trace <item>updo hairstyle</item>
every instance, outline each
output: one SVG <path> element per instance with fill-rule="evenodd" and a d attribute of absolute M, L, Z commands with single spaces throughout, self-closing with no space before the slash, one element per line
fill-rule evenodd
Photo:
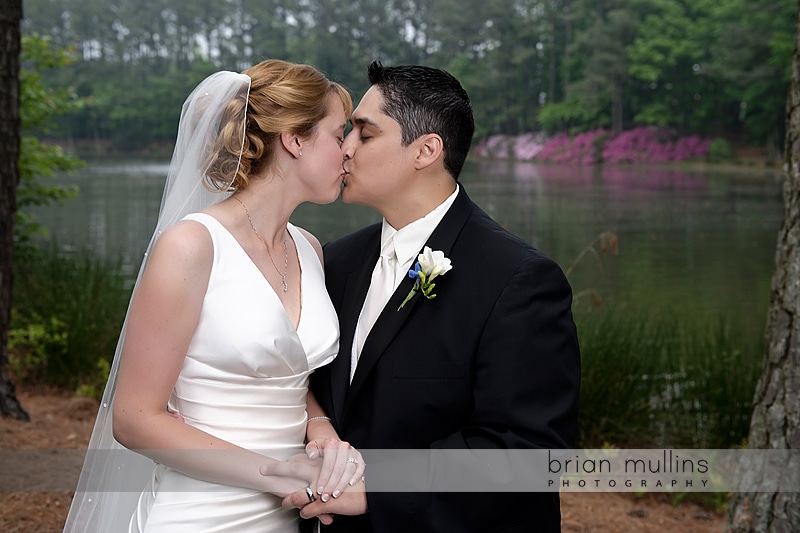
<path fill-rule="evenodd" d="M 275 153 L 281 133 L 290 133 L 307 138 L 313 135 L 319 122 L 328 115 L 327 96 L 333 92 L 340 97 L 347 117 L 352 111 L 352 98 L 340 84 L 330 81 L 314 67 L 277 60 L 266 60 L 244 71 L 251 79 L 249 95 L 240 94 L 229 103 L 222 118 L 219 136 L 212 151 L 206 174 L 206 184 L 211 190 L 230 191 L 241 190 L 248 186 L 250 178 L 273 164 Z M 245 137 L 242 142 L 241 113 L 247 101 Z"/>

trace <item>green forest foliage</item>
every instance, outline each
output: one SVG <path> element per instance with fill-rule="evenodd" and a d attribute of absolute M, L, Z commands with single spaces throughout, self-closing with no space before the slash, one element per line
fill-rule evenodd
<path fill-rule="evenodd" d="M 66 50 L 55 48 L 50 38 L 33 34 L 22 36 L 20 95 L 21 138 L 19 164 L 20 181 L 16 191 L 18 209 L 14 229 L 15 249 L 18 254 L 31 253 L 33 246 L 30 240 L 34 234 L 45 232 L 26 207 L 47 205 L 73 198 L 77 193 L 77 188 L 48 180 L 56 177 L 61 172 L 75 170 L 84 163 L 74 156 L 64 152 L 59 145 L 41 143 L 39 136 L 55 134 L 55 122 L 60 115 L 78 111 L 82 108 L 82 102 L 71 89 L 49 86 L 48 74 L 57 73 L 74 61 L 74 57 Z"/>
<path fill-rule="evenodd" d="M 778 148 L 782 143 L 786 91 L 789 83 L 795 2 L 790 0 L 388 0 L 214 0 L 25 0 L 23 31 L 50 35 L 57 46 L 76 50 L 78 60 L 46 80 L 52 87 L 72 87 L 87 103 L 60 119 L 60 136 L 75 139 L 112 140 L 116 149 L 137 150 L 173 138 L 183 98 L 207 74 L 217 69 L 241 70 L 268 57 L 313 64 L 360 96 L 366 88 L 365 66 L 375 58 L 388 64 L 419 63 L 448 69 L 462 81 L 473 99 L 479 136 L 542 130 L 580 132 L 602 127 L 618 132 L 638 126 L 657 125 L 682 135 L 699 134 Z"/>

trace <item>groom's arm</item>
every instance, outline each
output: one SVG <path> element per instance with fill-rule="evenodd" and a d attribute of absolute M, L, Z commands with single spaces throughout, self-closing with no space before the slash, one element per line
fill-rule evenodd
<path fill-rule="evenodd" d="M 580 379 L 580 356 L 576 329 L 571 311 L 572 291 L 559 266 L 549 258 L 539 256 L 525 261 L 509 280 L 493 308 L 476 348 L 473 394 L 475 404 L 468 425 L 449 437 L 432 444 L 433 448 L 570 448 L 575 446 Z"/>

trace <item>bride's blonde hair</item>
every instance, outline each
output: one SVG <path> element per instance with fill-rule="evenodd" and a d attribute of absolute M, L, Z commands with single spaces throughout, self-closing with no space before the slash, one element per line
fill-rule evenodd
<path fill-rule="evenodd" d="M 328 114 L 327 96 L 333 93 L 338 95 L 344 107 L 346 117 L 352 112 L 352 98 L 346 89 L 339 84 L 328 79 L 314 67 L 277 60 L 266 60 L 244 71 L 251 79 L 249 95 L 242 93 L 228 103 L 221 121 L 219 136 L 211 153 L 205 178 L 208 189 L 221 191 L 245 189 L 251 177 L 272 165 L 280 133 L 291 133 L 303 137 L 309 137 L 313 135 L 319 122 Z M 247 104 L 244 138 L 240 120 L 242 109 Z"/>

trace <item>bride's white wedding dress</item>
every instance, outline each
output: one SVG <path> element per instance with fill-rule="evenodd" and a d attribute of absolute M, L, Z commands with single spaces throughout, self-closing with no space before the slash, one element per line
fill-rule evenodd
<path fill-rule="evenodd" d="M 302 452 L 306 423 L 306 396 L 310 371 L 333 360 L 338 350 L 338 320 L 325 289 L 323 270 L 316 252 L 299 230 L 290 224 L 289 231 L 295 243 L 302 271 L 302 308 L 300 320 L 296 330 L 272 287 L 233 236 L 214 218 L 205 214 L 193 214 L 185 217 L 203 224 L 211 234 L 214 247 L 214 261 L 199 322 L 171 399 L 171 407 L 183 416 L 186 423 L 234 444 L 272 456 L 286 456 Z M 162 465 L 156 465 L 148 486 L 141 495 L 130 525 L 130 532 L 296 532 L 298 528 L 298 511 L 281 509 L 280 498 L 254 490 L 212 484 L 192 478 Z"/>

